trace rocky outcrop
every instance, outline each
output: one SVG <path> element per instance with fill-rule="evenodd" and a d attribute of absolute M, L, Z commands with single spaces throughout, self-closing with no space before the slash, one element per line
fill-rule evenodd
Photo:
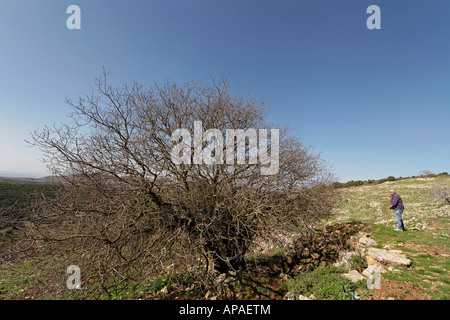
<path fill-rule="evenodd" d="M 333 261 L 334 266 L 347 268 L 348 272 L 342 275 L 354 282 L 364 280 L 371 281 L 372 286 L 374 279 L 379 279 L 380 274 L 397 267 L 409 267 L 411 262 L 402 251 L 373 248 L 378 245 L 376 241 L 372 239 L 370 234 L 360 231 L 353 235 L 349 235 L 358 228 L 354 226 L 351 230 L 347 224 L 334 229 L 329 229 L 318 237 L 308 242 L 303 241 L 303 246 L 295 246 L 295 253 L 284 257 L 285 265 L 289 266 L 301 262 L 309 264 L 319 265 L 324 261 Z M 365 264 L 360 263 L 359 270 L 354 270 L 352 264 L 352 259 L 353 255 L 357 257 L 356 261 L 365 261 Z M 297 297 L 293 294 L 289 292 L 284 298 L 295 300 Z M 296 270 L 301 270 L 305 264 L 299 264 Z M 303 296 L 299 296 L 298 299 L 310 299 Z M 322 245 L 318 245 L 318 241 L 323 241 Z M 361 267 L 363 265 L 367 265 L 367 268 Z M 327 260 L 323 260 L 325 255 Z M 375 284 L 374 289 L 378 289 Z"/>
<path fill-rule="evenodd" d="M 347 247 L 347 242 L 353 233 L 357 230 L 362 228 L 362 225 L 340 225 L 336 226 L 330 226 L 319 232 L 308 234 L 298 239 L 283 257 L 283 272 L 288 273 L 294 270 L 299 271 L 314 266 L 326 266 L 331 265 L 340 259 L 341 255 L 341 251 Z"/>
<path fill-rule="evenodd" d="M 257 237 L 249 248 L 249 252 L 254 253 L 258 253 L 267 254 L 276 249 L 280 247 L 291 249 L 293 248 L 294 244 L 298 239 L 299 237 L 297 234 L 284 231 L 274 231 L 269 234 L 268 233 L 261 235 Z"/>
<path fill-rule="evenodd" d="M 411 265 L 411 261 L 400 251 L 396 250 L 390 250 L 374 248 L 377 244 L 377 242 L 371 238 L 369 234 L 360 231 L 357 235 L 351 237 L 348 241 L 348 246 L 354 251 L 344 251 L 340 252 L 339 259 L 334 265 L 340 267 L 348 268 L 349 272 L 343 275 L 354 282 L 356 282 L 363 279 L 372 277 L 376 273 L 383 273 L 387 271 L 386 268 L 392 270 L 392 268 L 402 266 L 408 267 Z M 364 258 L 367 263 L 367 267 L 361 273 L 356 270 L 351 270 L 352 267 L 349 261 L 353 256 L 358 256 Z"/>

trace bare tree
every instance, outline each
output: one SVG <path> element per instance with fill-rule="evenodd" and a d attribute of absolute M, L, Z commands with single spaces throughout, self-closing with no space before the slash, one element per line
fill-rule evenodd
<path fill-rule="evenodd" d="M 434 176 L 434 173 L 429 170 L 424 170 L 420 172 L 419 175 L 420 176 L 429 177 Z"/>
<path fill-rule="evenodd" d="M 185 128 L 193 132 L 195 121 L 201 121 L 203 132 L 213 127 L 226 136 L 228 129 L 272 129 L 276 127 L 265 122 L 266 104 L 249 95 L 241 96 L 231 95 L 227 79 L 212 80 L 206 83 L 190 83 L 180 86 L 171 82 L 146 88 L 138 83 L 114 88 L 107 85 L 106 76 L 97 80 L 94 92 L 89 97 L 66 101 L 73 109 L 72 124 L 38 130 L 33 133 L 33 143 L 43 151 L 48 168 L 61 179 L 61 190 L 56 199 L 45 201 L 36 206 L 28 234 L 34 243 L 28 247 L 47 257 L 58 255 L 88 271 L 88 283 L 101 283 L 103 290 L 146 276 L 153 270 L 178 257 L 191 260 L 196 254 L 202 256 L 207 265 L 222 273 L 245 268 L 245 254 L 256 235 L 282 229 L 295 230 L 306 228 L 327 215 L 333 203 L 330 174 L 318 155 L 313 154 L 310 147 L 304 145 L 285 127 L 279 129 L 279 168 L 275 175 L 261 175 L 262 163 L 236 163 L 198 164 L 174 163 L 172 156 L 174 145 L 181 141 L 172 141 L 171 136 L 176 129 Z M 246 143 L 245 154 L 249 159 L 252 151 Z M 233 154 L 237 154 L 238 142 L 233 140 Z M 273 140 L 268 138 L 268 145 L 272 148 Z M 208 144 L 203 142 L 200 147 L 205 150 Z"/>
<path fill-rule="evenodd" d="M 431 187 L 431 193 L 432 195 L 435 199 L 436 200 L 440 202 L 442 201 L 446 201 L 447 204 L 450 204 L 450 186 L 448 185 L 440 184 L 436 184 Z"/>

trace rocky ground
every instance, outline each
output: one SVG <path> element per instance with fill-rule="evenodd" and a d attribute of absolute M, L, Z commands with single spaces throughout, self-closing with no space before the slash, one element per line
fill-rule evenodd
<path fill-rule="evenodd" d="M 368 227 L 353 240 L 351 252 L 341 252 L 341 263 L 345 265 L 345 260 L 354 255 L 363 256 L 367 264 L 367 268 L 363 270 L 351 270 L 345 275 L 355 281 L 359 279 L 367 279 L 374 270 L 379 271 L 381 276 L 378 289 L 371 290 L 371 295 L 369 299 L 403 299 L 407 300 L 420 299 L 450 299 L 450 278 L 449 274 L 450 264 L 450 206 L 441 198 L 437 198 L 433 191 L 438 187 L 450 188 L 450 177 L 443 177 L 427 177 L 411 178 L 399 181 L 386 182 L 379 185 L 354 187 L 342 190 L 343 200 L 337 209 L 332 223 L 354 221 L 365 223 Z M 392 213 L 387 221 L 389 203 L 388 192 L 393 187 L 402 198 L 406 207 L 403 216 L 406 232 L 395 231 L 396 225 L 395 217 Z"/>
<path fill-rule="evenodd" d="M 290 292 L 285 284 L 293 279 L 304 276 L 313 269 L 338 267 L 344 270 L 342 277 L 364 288 L 359 295 L 355 294 L 352 298 L 372 300 L 438 300 L 450 298 L 450 280 L 449 276 L 450 262 L 450 229 L 450 205 L 433 196 L 432 191 L 436 185 L 450 186 L 450 177 L 438 177 L 434 178 L 413 178 L 374 185 L 341 189 L 342 200 L 331 218 L 316 232 L 298 238 L 291 234 L 282 232 L 276 235 L 278 243 L 266 242 L 260 238 L 248 260 L 248 269 L 243 275 L 231 274 L 218 275 L 214 284 L 214 289 L 194 298 L 196 299 L 276 299 L 302 300 L 317 299 L 313 294 L 304 295 Z M 396 223 L 392 211 L 387 221 L 390 188 L 396 189 L 403 199 L 406 208 L 403 217 L 407 232 L 395 231 Z M 332 299 L 325 295 L 321 299 Z"/>

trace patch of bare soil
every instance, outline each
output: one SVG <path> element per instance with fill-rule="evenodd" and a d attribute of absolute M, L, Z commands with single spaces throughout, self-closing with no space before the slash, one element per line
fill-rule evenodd
<path fill-rule="evenodd" d="M 449 251 L 444 245 L 434 246 L 430 246 L 418 244 L 404 243 L 403 247 L 417 251 L 419 252 L 415 254 L 409 254 L 411 255 L 424 254 L 428 254 L 436 256 L 442 256 L 448 258 L 449 256 Z"/>
<path fill-rule="evenodd" d="M 425 292 L 423 288 L 418 288 L 406 283 L 392 280 L 385 279 L 381 279 L 380 289 L 375 289 L 372 294 L 369 300 L 432 300 L 432 297 Z"/>

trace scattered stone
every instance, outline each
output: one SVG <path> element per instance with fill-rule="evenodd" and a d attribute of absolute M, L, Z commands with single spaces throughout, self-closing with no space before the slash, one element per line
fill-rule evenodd
<path fill-rule="evenodd" d="M 320 254 L 316 253 L 312 253 L 311 255 L 312 259 L 317 260 L 320 258 Z"/>
<path fill-rule="evenodd" d="M 334 263 L 333 265 L 337 267 L 343 267 L 347 269 L 350 269 L 350 264 L 348 261 L 353 255 L 357 255 L 358 253 L 354 251 L 343 251 L 339 252 L 339 258 L 338 262 Z"/>
<path fill-rule="evenodd" d="M 218 276 L 215 280 L 213 284 L 218 295 L 220 297 L 224 299 L 233 299 L 235 298 L 234 287 L 235 284 L 238 280 L 238 276 L 237 272 L 232 271 L 228 273 L 223 273 Z"/>
<path fill-rule="evenodd" d="M 283 298 L 283 300 L 295 300 L 295 296 L 296 297 L 294 293 L 292 292 L 288 292 Z"/>
<path fill-rule="evenodd" d="M 366 278 L 360 274 L 357 270 L 351 270 L 349 273 L 343 274 L 343 276 L 349 279 L 353 282 L 355 283 L 360 280 L 364 280 Z"/>
<path fill-rule="evenodd" d="M 298 299 L 301 300 L 314 300 L 316 299 L 314 295 L 313 296 L 312 294 L 308 297 L 301 295 L 299 295 Z"/>
<path fill-rule="evenodd" d="M 163 294 L 164 295 L 168 293 L 168 289 L 167 286 L 165 286 L 157 293 L 159 294 Z"/>
<path fill-rule="evenodd" d="M 306 246 L 305 248 L 303 248 L 301 255 L 302 258 L 308 258 L 310 255 L 309 250 Z"/>
<path fill-rule="evenodd" d="M 377 242 L 371 238 L 370 239 L 370 235 L 366 233 L 361 232 L 357 235 L 359 235 L 359 238 L 358 243 L 363 245 L 367 247 L 376 246 L 377 244 Z"/>
<path fill-rule="evenodd" d="M 330 263 L 327 261 L 324 260 L 320 262 L 319 265 L 321 267 L 325 267 L 329 265 Z"/>
<path fill-rule="evenodd" d="M 374 273 L 378 273 L 376 272 L 382 273 L 386 272 L 386 270 L 380 266 L 376 265 L 369 265 L 361 274 L 367 278 L 371 277 Z"/>

